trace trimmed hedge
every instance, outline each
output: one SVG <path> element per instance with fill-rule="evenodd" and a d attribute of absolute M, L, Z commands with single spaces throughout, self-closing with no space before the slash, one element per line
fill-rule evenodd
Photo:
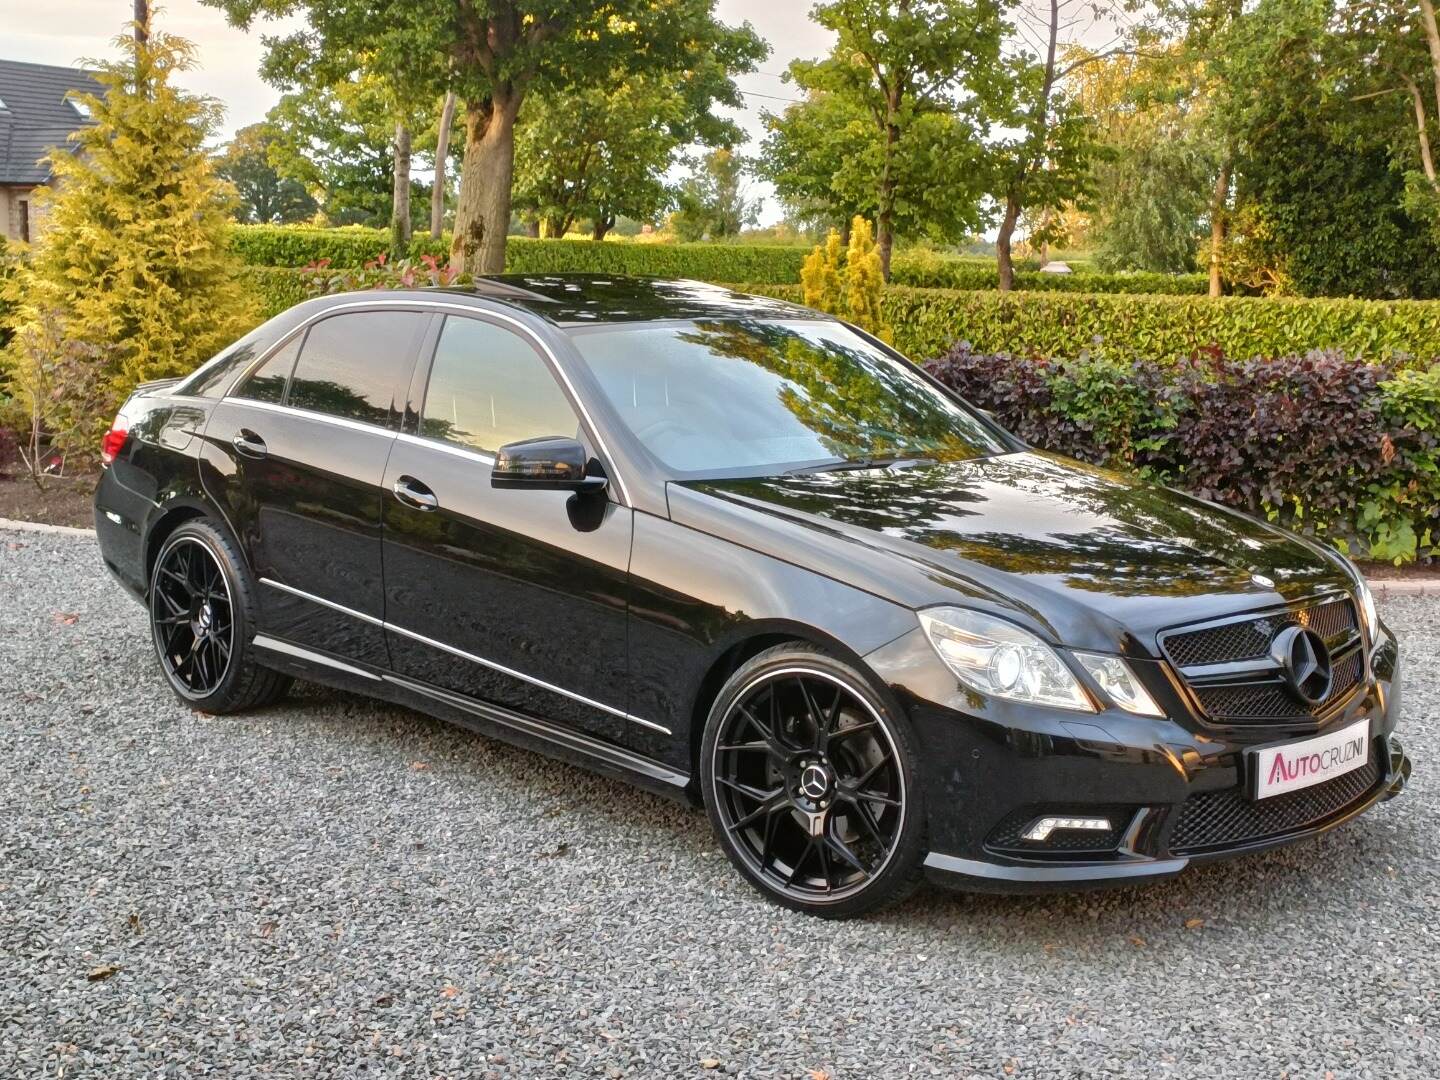
<path fill-rule="evenodd" d="M 745 281 L 774 285 L 797 284 L 808 248 L 771 245 L 594 242 L 587 240 L 540 240 L 511 236 L 507 243 L 507 271 L 521 273 L 586 272 L 684 277 L 710 281 Z M 388 233 L 380 229 L 242 225 L 234 227 L 232 247 L 249 266 L 299 267 L 326 259 L 332 267 L 359 267 L 389 248 Z M 1133 293 L 1205 293 L 1208 279 L 1201 275 L 1075 273 L 1063 275 L 1021 271 L 1016 276 L 1016 288 L 1022 291 Z M 951 258 L 923 250 L 896 253 L 891 269 L 894 285 L 962 289 L 996 289 L 999 274 L 992 262 Z M 449 236 L 436 240 L 422 234 L 413 238 L 408 256 L 448 258 Z"/>
<path fill-rule="evenodd" d="M 1230 357 L 1278 356 L 1313 349 L 1335 349 L 1365 360 L 1419 368 L 1440 356 L 1440 301 L 1365 301 L 1336 299 L 1204 298 L 1078 294 L 1019 294 L 889 287 L 883 296 L 882 311 L 901 351 L 918 360 L 939 356 L 959 340 L 980 351 L 1067 357 L 1100 347 L 1108 353 L 1166 361 L 1213 349 Z M 262 297 L 267 315 L 276 314 L 307 296 L 298 270 L 252 266 L 245 269 Z M 800 286 L 749 283 L 733 286 L 741 290 L 802 303 Z M 567 241 L 531 242 L 561 246 Z"/>
<path fill-rule="evenodd" d="M 1440 369 L 1395 371 L 1383 364 L 1362 364 L 1334 351 L 1235 361 L 1213 354 L 1164 365 L 1139 361 L 1121 362 L 1098 355 L 1061 360 L 977 352 L 962 344 L 925 366 L 969 401 L 992 411 L 1000 422 L 1030 443 L 1098 464 L 1127 468 L 1377 558 L 1400 560 L 1440 554 Z"/>
<path fill-rule="evenodd" d="M 882 300 L 885 319 L 894 329 L 896 347 L 917 360 L 938 356 L 958 341 L 966 341 L 977 350 L 1067 357 L 1101 346 L 1113 353 L 1162 361 L 1214 349 L 1230 357 L 1277 356 L 1313 349 L 1335 349 L 1371 361 L 1419 367 L 1440 355 L 1440 302 L 1294 298 L 1202 297 L 1044 293 L 1000 293 L 890 287 Z M 736 287 L 800 303 L 800 288 L 755 284 Z"/>

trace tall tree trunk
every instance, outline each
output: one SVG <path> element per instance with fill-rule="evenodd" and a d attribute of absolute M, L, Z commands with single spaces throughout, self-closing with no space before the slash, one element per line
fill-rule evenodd
<path fill-rule="evenodd" d="M 1433 0 L 1420 0 L 1422 22 L 1429 50 L 1435 89 L 1437 111 L 1440 111 L 1440 28 L 1437 24 L 1436 12 Z"/>
<path fill-rule="evenodd" d="M 1211 233 L 1209 259 L 1209 297 L 1218 297 L 1222 295 L 1221 260 L 1223 247 L 1227 231 L 1226 207 L 1228 199 L 1231 169 L 1231 163 L 1227 156 L 1218 173 L 1210 205 Z"/>
<path fill-rule="evenodd" d="M 891 274 L 891 259 L 894 241 L 894 210 L 896 183 L 892 171 L 893 161 L 900 135 L 899 125 L 896 120 L 899 110 L 899 91 L 893 91 L 891 96 L 885 129 L 885 149 L 880 181 L 876 227 L 876 239 L 880 260 L 883 280 L 888 284 Z"/>
<path fill-rule="evenodd" d="M 451 257 L 453 266 L 472 275 L 502 273 L 504 268 L 506 237 L 509 225 L 514 162 L 515 122 L 522 99 L 522 94 L 511 92 L 491 98 L 466 102 L 466 146 L 456 210 L 456 218 Z"/>
<path fill-rule="evenodd" d="M 593 219 L 592 240 L 598 242 L 603 241 L 608 233 L 615 226 L 615 216 L 598 215 Z"/>
<path fill-rule="evenodd" d="M 403 121 L 396 124 L 394 145 L 391 235 L 391 257 L 397 261 L 408 256 L 412 233 L 410 204 L 411 170 L 411 133 Z"/>
<path fill-rule="evenodd" d="M 437 144 L 431 202 L 430 236 L 437 239 L 442 235 L 446 187 L 446 177 L 449 148 L 456 104 L 456 94 L 449 90 L 444 100 L 437 130 Z"/>
<path fill-rule="evenodd" d="M 1402 75 L 1411 96 L 1415 114 L 1422 167 L 1425 177 L 1432 188 L 1440 192 L 1440 181 L 1437 176 L 1428 130 L 1426 110 L 1423 96 L 1417 84 L 1410 77 Z"/>
<path fill-rule="evenodd" d="M 149 0 L 134 0 L 133 7 L 134 37 L 137 42 L 143 44 L 148 41 L 149 19 Z"/>
<path fill-rule="evenodd" d="M 997 254 L 998 286 L 999 292 L 1008 292 L 1014 288 L 1013 235 L 1018 224 L 1021 208 L 1020 200 L 1013 190 L 1007 194 L 1005 213 L 996 240 Z"/>

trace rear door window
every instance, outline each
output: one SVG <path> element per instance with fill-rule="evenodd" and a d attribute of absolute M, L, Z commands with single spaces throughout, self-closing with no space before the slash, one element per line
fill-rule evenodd
<path fill-rule="evenodd" d="M 393 423 L 398 417 L 396 401 L 408 381 L 416 348 L 429 316 L 415 311 L 370 311 L 333 316 L 311 326 L 293 374 L 286 404 L 291 407 L 383 426 Z"/>
<path fill-rule="evenodd" d="M 578 437 L 580 429 L 577 416 L 541 355 L 525 340 L 513 332 L 476 318 L 448 317 L 444 325 L 430 372 L 419 433 L 489 455 L 508 443 L 546 436 Z"/>

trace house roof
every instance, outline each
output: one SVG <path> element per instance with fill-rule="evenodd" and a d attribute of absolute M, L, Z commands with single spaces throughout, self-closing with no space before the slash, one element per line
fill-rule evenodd
<path fill-rule="evenodd" d="M 0 183 L 35 184 L 46 182 L 50 169 L 39 161 L 53 146 L 64 146 L 70 133 L 88 122 L 76 107 L 65 99 L 68 91 L 100 93 L 103 89 L 90 73 L 83 70 L 0 59 Z"/>

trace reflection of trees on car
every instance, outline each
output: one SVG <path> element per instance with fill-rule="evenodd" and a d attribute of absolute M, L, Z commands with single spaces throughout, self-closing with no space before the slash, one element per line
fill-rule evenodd
<path fill-rule="evenodd" d="M 303 379 L 298 376 L 292 380 L 288 405 L 329 415 L 382 425 L 389 420 L 390 402 L 379 405 L 373 404 L 367 397 L 344 385 L 331 380 L 317 379 Z"/>
<path fill-rule="evenodd" d="M 828 452 L 839 458 L 917 453 L 943 461 L 973 458 L 986 440 L 975 428 L 965 432 L 966 416 L 895 363 L 832 338 L 821 342 L 808 340 L 795 329 L 779 323 L 743 321 L 697 322 L 693 328 L 677 335 L 680 340 L 707 348 L 717 355 L 748 361 L 783 380 L 776 398 L 807 429 L 815 433 Z"/>

